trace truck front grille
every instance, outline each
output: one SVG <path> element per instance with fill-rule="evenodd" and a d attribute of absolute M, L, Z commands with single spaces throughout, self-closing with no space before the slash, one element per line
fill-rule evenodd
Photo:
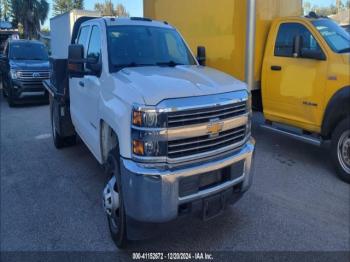
<path fill-rule="evenodd" d="M 19 79 L 24 80 L 32 80 L 34 81 L 40 79 L 48 79 L 50 78 L 50 74 L 48 70 L 44 70 L 46 71 L 20 71 L 18 72 L 19 76 Z"/>
<path fill-rule="evenodd" d="M 221 132 L 215 137 L 211 137 L 208 135 L 177 140 L 171 141 L 168 142 L 168 157 L 174 159 L 172 158 L 177 158 L 190 156 L 207 152 L 226 147 L 240 142 L 245 138 L 246 130 L 246 126 L 241 126 L 239 127 Z"/>
<path fill-rule="evenodd" d="M 168 128 L 177 127 L 191 125 L 205 123 L 209 123 L 213 119 L 223 120 L 227 119 L 244 114 L 246 111 L 247 102 L 241 102 L 233 104 L 216 106 L 207 108 L 186 110 L 187 111 L 170 112 L 168 115 Z"/>

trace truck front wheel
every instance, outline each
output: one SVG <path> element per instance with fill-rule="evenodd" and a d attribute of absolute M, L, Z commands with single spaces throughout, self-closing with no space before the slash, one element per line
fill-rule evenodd
<path fill-rule="evenodd" d="M 109 153 L 106 165 L 106 172 L 109 180 L 104 190 L 103 195 L 103 205 L 106 212 L 111 236 L 113 240 L 118 248 L 125 248 L 127 244 L 126 223 L 126 219 L 125 210 L 122 191 L 121 184 L 120 165 L 119 163 L 120 159 L 119 155 L 118 150 L 114 149 Z"/>
<path fill-rule="evenodd" d="M 350 183 L 350 117 L 348 117 L 341 121 L 333 132 L 331 149 L 332 153 L 332 158 L 338 172 L 338 176 L 345 182 Z"/>

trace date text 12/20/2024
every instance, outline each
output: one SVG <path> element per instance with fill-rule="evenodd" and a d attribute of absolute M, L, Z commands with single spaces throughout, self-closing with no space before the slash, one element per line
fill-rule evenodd
<path fill-rule="evenodd" d="M 143 252 L 145 253 L 137 252 L 133 252 L 132 255 L 132 259 L 137 260 L 213 260 L 214 258 L 212 254 L 204 252 L 173 252 L 169 253 L 161 252 Z"/>

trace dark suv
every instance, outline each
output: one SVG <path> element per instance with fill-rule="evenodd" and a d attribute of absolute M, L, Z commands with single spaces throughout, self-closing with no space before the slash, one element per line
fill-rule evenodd
<path fill-rule="evenodd" d="M 0 57 L 0 65 L 2 78 L 3 93 L 4 97 L 7 97 L 9 105 L 11 106 L 21 101 L 31 101 L 35 100 L 48 101 L 48 95 L 42 83 L 42 81 L 49 78 L 49 68 L 48 53 L 44 44 L 38 41 L 24 40 L 9 40 L 6 44 L 3 54 Z"/>

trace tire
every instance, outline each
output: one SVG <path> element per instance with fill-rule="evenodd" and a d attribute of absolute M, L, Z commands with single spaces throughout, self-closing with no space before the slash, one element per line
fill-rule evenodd
<path fill-rule="evenodd" d="M 3 77 L 1 76 L 1 72 L 0 75 L 0 82 L 2 91 L 2 95 L 5 99 L 7 97 L 4 86 L 3 81 Z"/>
<path fill-rule="evenodd" d="M 14 107 L 15 105 L 15 100 L 12 93 L 10 87 L 8 90 L 7 98 L 8 104 L 10 107 Z"/>
<path fill-rule="evenodd" d="M 121 184 L 121 178 L 119 160 L 119 154 L 118 150 L 114 149 L 109 153 L 105 169 L 109 181 L 114 175 L 116 179 L 116 182 L 114 186 L 114 190 L 118 193 L 119 199 L 119 208 L 111 215 L 107 214 L 107 218 L 110 232 L 112 238 L 117 247 L 120 249 L 126 248 L 128 240 L 126 231 L 127 225 L 126 217 Z"/>
<path fill-rule="evenodd" d="M 332 135 L 331 148 L 332 159 L 337 171 L 338 176 L 344 181 L 350 184 L 350 117 L 347 117 L 338 124 L 334 131 Z"/>
<path fill-rule="evenodd" d="M 54 144 L 57 149 L 60 149 L 64 147 L 64 138 L 62 137 L 58 134 L 54 119 L 54 111 L 55 110 L 51 109 L 51 122 L 52 138 L 53 138 Z"/>
<path fill-rule="evenodd" d="M 6 98 L 7 96 L 7 94 L 4 87 L 3 80 L 4 79 L 1 79 L 2 93 L 3 97 Z"/>

